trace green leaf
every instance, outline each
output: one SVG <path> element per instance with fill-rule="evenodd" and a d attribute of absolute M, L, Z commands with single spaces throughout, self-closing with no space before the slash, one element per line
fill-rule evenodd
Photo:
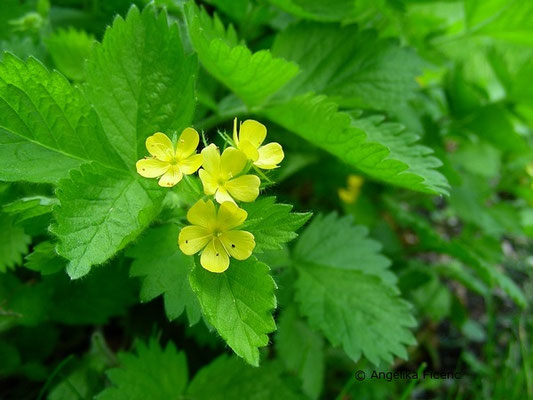
<path fill-rule="evenodd" d="M 380 243 L 368 237 L 368 229 L 364 226 L 354 225 L 352 216 L 339 217 L 334 213 L 325 216 L 321 215 L 314 218 L 312 222 L 301 235 L 294 249 L 294 257 L 313 261 L 313 263 L 329 267 L 360 271 L 364 273 L 378 276 L 384 283 L 394 286 L 397 281 L 397 276 L 389 269 L 391 261 L 380 253 L 382 247 Z"/>
<path fill-rule="evenodd" d="M 6 272 L 7 268 L 12 268 L 22 263 L 22 256 L 27 253 L 31 238 L 27 235 L 21 227 L 16 226 L 13 218 L 5 213 L 0 212 L 0 272 Z"/>
<path fill-rule="evenodd" d="M 317 399 L 321 394 L 324 381 L 325 358 L 324 353 L 324 342 L 322 337 L 308 327 L 306 323 L 298 318 L 295 307 L 287 307 L 280 316 L 278 331 L 276 335 L 276 349 L 279 357 L 285 365 L 288 370 L 296 374 L 301 381 L 303 392 L 313 399 Z"/>
<path fill-rule="evenodd" d="M 24 197 L 16 200 L 3 206 L 2 211 L 12 216 L 17 224 L 22 224 L 35 218 L 41 217 L 43 215 L 51 213 L 53 206 L 58 204 L 57 199 L 50 197 L 37 195 L 39 196 Z"/>
<path fill-rule="evenodd" d="M 50 229 L 61 240 L 57 248 L 58 254 L 70 260 L 66 270 L 72 279 L 78 278 L 88 273 L 92 266 L 103 263 L 133 240 L 152 220 L 158 213 L 163 194 L 155 182 L 123 172 L 111 171 L 96 164 L 84 164 L 77 170 L 72 171 L 69 179 L 60 180 L 57 190 L 57 196 L 61 203 L 55 210 L 56 223 Z"/>
<path fill-rule="evenodd" d="M 363 355 L 375 365 L 379 365 L 381 360 L 392 363 L 394 355 L 407 359 L 406 345 L 414 344 L 415 340 L 408 328 L 415 326 L 416 322 L 411 314 L 409 304 L 399 297 L 397 288 L 385 283 L 375 269 L 385 272 L 380 263 L 382 259 L 377 257 L 377 246 L 374 244 L 368 258 L 355 268 L 347 269 L 344 264 L 339 264 L 334 253 L 326 251 L 321 259 L 316 260 L 314 251 L 316 246 L 315 235 L 306 235 L 307 231 L 317 231 L 327 224 L 319 218 L 317 224 L 311 224 L 299 239 L 294 254 L 294 262 L 298 275 L 295 285 L 296 291 L 296 299 L 300 306 L 301 313 L 307 317 L 311 326 L 323 332 L 334 346 L 341 345 L 348 356 L 356 361 Z M 355 260 L 359 252 L 364 250 L 371 240 L 365 238 L 366 234 L 353 238 L 349 248 Z M 336 217 L 331 215 L 324 218 L 330 225 L 338 226 L 339 235 L 350 236 L 350 231 L 345 231 L 343 219 L 335 221 Z M 328 232 L 321 231 L 323 240 L 328 238 Z M 331 256 L 333 261 L 327 262 L 327 256 Z M 375 260 L 380 260 L 376 265 Z"/>
<path fill-rule="evenodd" d="M 203 313 L 210 324 L 212 324 L 220 335 L 234 351 L 237 355 L 243 358 L 249 363 L 256 366 L 259 364 L 259 353 L 258 348 L 268 344 L 267 334 L 277 329 L 271 312 L 276 306 L 276 299 L 274 292 L 276 285 L 270 274 L 270 268 L 252 257 L 244 261 L 239 261 L 232 259 L 229 269 L 223 273 L 217 274 L 207 271 L 196 264 L 190 276 L 191 285 L 199 300 Z"/>
<path fill-rule="evenodd" d="M 175 345 L 170 341 L 164 349 L 152 338 L 147 345 L 142 342 L 136 342 L 136 353 L 119 353 L 120 367 L 108 370 L 107 375 L 113 386 L 102 391 L 95 399 L 100 400 L 144 400 L 148 399 L 155 400 L 164 400 L 180 398 L 187 384 L 188 378 L 188 369 L 185 354 L 177 351 Z"/>
<path fill-rule="evenodd" d="M 378 38 L 376 32 L 368 30 L 361 31 L 354 25 L 339 27 L 338 25 L 303 22 L 292 26 L 278 35 L 272 50 L 273 54 L 295 62 L 301 69 L 301 73 L 284 88 L 283 95 L 301 95 L 312 91 L 327 95 L 342 107 L 385 109 L 413 98 L 418 88 L 415 78 L 421 74 L 422 61 L 411 48 L 401 47 L 396 40 Z"/>
<path fill-rule="evenodd" d="M 13 274 L 10 273 L 6 274 L 0 274 L 0 299 L 2 299 L 0 318 L 0 333 L 16 325 L 27 326 L 36 326 L 48 318 L 47 314 L 50 304 L 50 291 L 45 286 L 37 284 L 34 282 L 23 282 Z"/>
<path fill-rule="evenodd" d="M 177 318 L 186 310 L 189 323 L 192 325 L 198 322 L 201 316 L 200 307 L 197 299 L 190 286 L 188 275 L 193 265 L 193 258 L 183 254 L 176 244 L 180 229 L 175 225 L 166 225 L 147 230 L 138 243 L 127 251 L 128 256 L 134 258 L 129 275 L 142 278 L 140 297 L 141 302 L 147 302 L 163 294 L 166 315 L 171 321 Z"/>
<path fill-rule="evenodd" d="M 85 165 L 59 184 L 58 195 L 61 205 L 55 213 L 57 222 L 52 231 L 59 237 L 58 254 L 70 260 L 67 271 L 72 278 L 78 278 L 89 272 L 92 265 L 103 263 L 136 237 L 151 221 L 159 210 L 162 193 L 155 183 L 139 177 L 134 171 L 136 161 L 146 153 L 144 142 L 147 136 L 157 131 L 164 131 L 169 134 L 180 131 L 190 123 L 194 109 L 194 87 L 196 64 L 195 58 L 185 56 L 176 23 L 169 25 L 165 13 L 156 15 L 152 6 L 147 8 L 141 13 L 133 6 L 125 20 L 117 17 L 112 27 L 106 33 L 102 45 L 96 46 L 87 66 L 87 82 L 86 91 L 101 117 L 106 134 L 112 144 L 119 152 L 130 172 L 119 173 L 96 165 Z"/>
<path fill-rule="evenodd" d="M 77 88 L 73 88 L 63 76 L 56 72 L 50 72 L 40 63 L 31 57 L 26 63 L 7 53 L 0 65 L 0 179 L 9 181 L 24 180 L 34 182 L 53 183 L 83 162 L 96 161 L 111 168 L 124 169 L 124 165 L 104 134 L 97 115 Z"/>
<path fill-rule="evenodd" d="M 49 226 L 51 222 L 53 206 L 59 203 L 57 199 L 55 198 L 44 196 L 32 196 L 18 199 L 4 206 L 3 211 L 13 217 L 15 224 L 23 228 L 28 235 L 37 236 L 46 234 Z"/>
<path fill-rule="evenodd" d="M 417 233 L 420 242 L 419 247 L 422 249 L 435 251 L 450 255 L 460 261 L 466 266 L 472 269 L 490 287 L 498 286 L 517 304 L 522 307 L 527 306 L 527 301 L 521 290 L 514 282 L 488 262 L 467 244 L 461 242 L 459 238 L 448 240 L 444 238 L 436 231 L 432 227 L 430 223 L 424 218 L 412 212 L 405 210 L 390 198 L 385 198 L 384 203 L 389 211 L 393 214 L 396 222 L 403 227 L 407 227 Z"/>
<path fill-rule="evenodd" d="M 48 313 L 50 320 L 64 324 L 73 325 L 106 324 L 111 317 L 124 315 L 130 306 L 136 304 L 137 292 L 137 286 L 135 281 L 128 279 L 127 266 L 123 263 L 113 265 L 108 268 L 98 268 L 85 279 L 72 280 L 64 273 L 43 276 L 42 284 L 51 295 L 51 301 Z"/>
<path fill-rule="evenodd" d="M 259 368 L 250 367 L 237 358 L 223 355 L 197 373 L 190 385 L 187 392 L 187 397 L 196 400 L 238 400 L 242 399 L 265 400 L 272 400 L 279 399 L 290 400 L 303 399 L 304 397 L 298 394 L 281 378 L 278 366 L 273 362 Z"/>
<path fill-rule="evenodd" d="M 179 133 L 190 124 L 194 112 L 195 102 L 194 88 L 197 63 L 194 57 L 185 55 L 176 22 L 169 25 L 165 12 L 156 15 L 153 7 L 146 7 L 141 14 L 136 7 L 132 7 L 124 21 L 120 16 L 116 18 L 111 28 L 107 30 L 101 45 L 96 45 L 87 64 L 86 76 L 87 80 L 86 92 L 98 111 L 105 131 L 112 145 L 117 149 L 128 168 L 134 170 L 136 161 L 146 154 L 145 138 L 160 130 L 170 136 L 175 132 Z"/>
<path fill-rule="evenodd" d="M 449 185 L 443 175 L 434 170 L 443 163 L 430 154 L 434 151 L 427 147 L 416 144 L 417 136 L 404 130 L 403 126 L 397 123 L 382 122 L 383 118 L 378 115 L 355 120 L 349 113 L 338 111 L 338 105 L 326 97 L 309 94 L 270 104 L 261 112 L 271 120 L 336 156 L 343 161 L 377 179 L 413 190 L 429 193 L 445 194 Z"/>
<path fill-rule="evenodd" d="M 43 275 L 53 274 L 65 268 L 66 264 L 66 260 L 60 257 L 55 250 L 56 244 L 50 241 L 45 241 L 40 243 L 33 248 L 33 252 L 26 256 L 24 266 L 29 269 L 40 272 Z"/>
<path fill-rule="evenodd" d="M 279 58 L 273 58 L 269 50 L 263 50 L 253 53 L 244 45 L 237 45 L 236 34 L 231 26 L 226 32 L 217 16 L 211 20 L 204 9 L 200 9 L 192 1 L 185 5 L 186 14 L 190 37 L 193 45 L 203 66 L 210 74 L 229 88 L 248 105 L 252 106 L 260 104 L 286 84 L 299 71 L 295 64 Z"/>
<path fill-rule="evenodd" d="M 320 21 L 341 21 L 347 19 L 351 19 L 355 18 L 356 4 L 353 0 L 330 0 L 326 2 L 322 0 L 267 0 L 272 4 L 293 15 L 306 19 Z"/>
<path fill-rule="evenodd" d="M 533 45 L 532 33 L 533 31 L 533 3 L 516 0 L 506 1 L 484 1 L 474 0 L 465 3 L 465 17 L 468 33 L 479 36 L 485 35 L 511 42 L 530 45 Z"/>
<path fill-rule="evenodd" d="M 242 208 L 248 212 L 248 217 L 242 229 L 247 230 L 254 234 L 256 243 L 256 247 L 254 251 L 259 252 L 282 249 L 284 244 L 292 240 L 297 237 L 296 231 L 308 221 L 312 214 L 310 213 L 291 213 L 292 205 L 275 203 L 276 197 L 263 197 L 251 203 L 242 204 Z"/>
<path fill-rule="evenodd" d="M 93 44 L 95 40 L 93 36 L 84 31 L 81 31 L 70 28 L 68 30 L 64 29 L 60 29 L 49 36 L 45 39 L 46 46 L 54 63 L 58 70 L 71 80 L 78 81 L 84 80 L 84 65 L 85 61 L 89 56 Z"/>
<path fill-rule="evenodd" d="M 91 335 L 91 346 L 89 351 L 80 359 L 76 359 L 71 355 L 64 361 L 70 366 L 72 364 L 67 376 L 65 376 L 65 363 L 60 375 L 65 377 L 51 390 L 47 397 L 48 400 L 75 400 L 93 398 L 94 395 L 101 391 L 105 382 L 104 371 L 109 368 L 114 360 L 110 356 L 113 352 L 108 348 L 103 335 L 99 330 Z M 75 360 L 71 362 L 68 360 Z"/>

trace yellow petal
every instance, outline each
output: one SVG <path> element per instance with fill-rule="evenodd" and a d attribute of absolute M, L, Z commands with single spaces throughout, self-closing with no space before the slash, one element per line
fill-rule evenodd
<path fill-rule="evenodd" d="M 211 272 L 218 273 L 224 272 L 229 266 L 229 257 L 226 251 L 222 245 L 219 239 L 213 238 L 207 245 L 203 251 L 201 255 L 200 262 L 203 268 Z"/>
<path fill-rule="evenodd" d="M 195 173 L 200 167 L 202 163 L 203 159 L 202 155 L 200 154 L 196 154 L 188 157 L 179 161 L 179 166 L 181 170 L 185 175 L 189 175 Z"/>
<path fill-rule="evenodd" d="M 250 232 L 244 231 L 235 230 L 231 230 L 223 233 L 220 237 L 220 240 L 232 258 L 233 257 L 238 260 L 244 260 L 250 257 L 255 246 L 254 236 Z"/>
<path fill-rule="evenodd" d="M 170 165 L 169 163 L 156 159 L 150 158 L 137 161 L 136 166 L 137 172 L 142 176 L 148 178 L 153 178 L 158 177 L 164 174 L 169 169 Z"/>
<path fill-rule="evenodd" d="M 255 175 L 244 175 L 237 178 L 230 180 L 225 183 L 225 187 L 231 196 L 235 199 L 241 201 L 248 202 L 252 202 L 258 197 L 259 193 L 260 179 Z"/>
<path fill-rule="evenodd" d="M 226 189 L 222 186 L 220 186 L 217 190 L 215 196 L 215 200 L 220 204 L 227 202 L 235 203 L 234 199 L 231 196 Z"/>
<path fill-rule="evenodd" d="M 203 162 L 202 165 L 204 169 L 208 172 L 215 178 L 217 178 L 220 172 L 220 154 L 219 150 L 216 145 L 212 144 L 203 149 L 201 153 L 203 158 Z"/>
<path fill-rule="evenodd" d="M 183 176 L 182 172 L 181 171 L 178 166 L 174 165 L 175 166 L 170 166 L 167 172 L 163 175 L 161 177 L 158 182 L 159 185 L 165 187 L 171 187 L 175 185 L 180 182 Z"/>
<path fill-rule="evenodd" d="M 184 254 L 188 255 L 192 255 L 198 252 L 204 248 L 212 237 L 212 234 L 205 228 L 198 226 L 192 225 L 194 226 L 187 226 L 182 229 L 179 234 L 178 241 L 179 247 Z"/>
<path fill-rule="evenodd" d="M 262 124 L 257 121 L 253 120 L 247 120 L 242 123 L 240 127 L 239 138 L 240 141 L 245 140 L 249 141 L 256 149 L 262 144 L 266 137 L 267 131 L 266 127 Z"/>
<path fill-rule="evenodd" d="M 254 163 L 254 165 L 260 168 L 265 169 L 270 169 L 277 168 L 279 163 L 283 160 L 284 154 L 281 144 L 273 142 L 261 147 L 258 149 L 259 157 Z"/>
<path fill-rule="evenodd" d="M 164 133 L 158 132 L 151 136 L 146 139 L 146 147 L 150 154 L 160 160 L 165 161 L 171 161 L 174 156 L 174 151 L 173 146 L 171 141 Z"/>
<path fill-rule="evenodd" d="M 198 173 L 203 185 L 205 195 L 214 195 L 217 190 L 219 186 L 218 181 L 209 174 L 210 173 L 203 169 L 200 169 Z"/>
<path fill-rule="evenodd" d="M 248 140 L 241 140 L 239 143 L 239 149 L 246 155 L 247 159 L 251 160 L 252 161 L 257 161 L 259 157 L 259 153 L 257 148 L 252 145 Z"/>
<path fill-rule="evenodd" d="M 217 219 L 217 227 L 219 231 L 223 232 L 228 231 L 242 224 L 246 219 L 248 215 L 246 211 L 238 207 L 235 203 L 229 202 L 225 202 L 220 205 L 218 212 Z"/>
<path fill-rule="evenodd" d="M 187 213 L 187 219 L 191 224 L 199 226 L 207 229 L 212 230 L 216 222 L 217 215 L 214 203 L 210 200 L 206 201 L 200 199 L 191 207 Z"/>
<path fill-rule="evenodd" d="M 224 151 L 221 157 L 220 162 L 220 174 L 223 179 L 228 179 L 233 177 L 237 175 L 242 172 L 246 165 L 247 161 L 246 155 L 241 151 L 237 149 L 232 147 L 227 147 Z"/>
<path fill-rule="evenodd" d="M 176 147 L 176 156 L 179 158 L 187 158 L 195 152 L 197 147 L 199 143 L 199 136 L 198 132 L 194 129 L 189 127 L 183 130 L 178 140 Z"/>

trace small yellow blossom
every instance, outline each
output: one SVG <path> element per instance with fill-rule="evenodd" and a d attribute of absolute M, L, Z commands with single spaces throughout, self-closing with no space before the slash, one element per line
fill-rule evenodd
<path fill-rule="evenodd" d="M 146 147 L 148 151 L 152 156 L 139 160 L 136 164 L 137 172 L 144 177 L 151 178 L 155 178 L 160 177 L 158 184 L 164 187 L 171 187 L 180 182 L 184 174 L 189 175 L 195 173 L 200 167 L 202 163 L 202 158 L 201 154 L 196 154 L 196 149 L 199 143 L 199 136 L 196 130 L 192 128 L 186 128 L 181 134 L 175 147 L 173 145 L 171 140 L 165 134 L 158 132 L 146 139 Z"/>
<path fill-rule="evenodd" d="M 237 133 L 237 118 L 235 118 L 234 123 L 233 139 L 237 148 L 243 152 L 248 159 L 252 161 L 254 165 L 262 169 L 272 169 L 277 168 L 279 163 L 284 159 L 284 153 L 282 147 L 279 143 L 274 142 L 261 146 L 266 137 L 267 131 L 266 127 L 262 124 L 254 120 L 247 120 L 240 124 L 239 131 Z"/>
<path fill-rule="evenodd" d="M 364 180 L 360 175 L 349 174 L 347 181 L 347 188 L 340 188 L 338 191 L 339 198 L 344 202 L 348 204 L 352 204 L 356 202 L 361 190 Z"/>
<path fill-rule="evenodd" d="M 187 219 L 192 225 L 184 227 L 180 232 L 178 242 L 181 251 L 187 255 L 192 255 L 202 251 L 200 261 L 202 267 L 211 272 L 220 273 L 225 271 L 229 266 L 231 257 L 241 261 L 250 257 L 255 246 L 254 236 L 250 232 L 233 229 L 243 224 L 247 217 L 247 212 L 231 202 L 225 202 L 221 204 L 217 213 L 214 203 L 210 200 L 198 200 L 187 213 Z"/>
<path fill-rule="evenodd" d="M 212 144 L 202 150 L 203 161 L 202 166 L 203 168 L 199 170 L 199 175 L 204 187 L 204 193 L 208 195 L 214 195 L 217 202 L 221 204 L 226 201 L 235 202 L 234 199 L 239 201 L 250 202 L 255 200 L 259 194 L 260 179 L 254 175 L 246 175 L 238 176 L 243 171 L 246 166 L 247 162 L 246 156 L 240 151 L 232 147 L 225 149 L 222 155 L 216 145 Z"/>

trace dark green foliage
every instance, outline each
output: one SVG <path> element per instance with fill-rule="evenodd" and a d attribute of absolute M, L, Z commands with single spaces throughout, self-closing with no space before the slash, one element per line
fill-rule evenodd
<path fill-rule="evenodd" d="M 406 0 L 0 0 L 0 398 L 21 400 L 220 399 L 494 399 L 517 400 L 533 398 L 533 278 L 533 6 L 531 1 L 505 0 L 410 1 Z M 137 173 L 136 162 L 150 155 L 145 140 L 156 132 L 164 132 L 175 144 L 184 128 L 193 127 L 201 134 L 197 153 L 212 142 L 222 149 L 238 146 L 232 135 L 235 120 L 256 119 L 268 128 L 264 144 L 278 142 L 285 157 L 274 170 L 260 169 L 252 156 L 241 172 L 259 177 L 261 190 L 255 202 L 236 202 L 248 216 L 237 229 L 252 233 L 255 245 L 249 258 L 242 256 L 252 237 L 246 234 L 234 250 L 228 269 L 218 274 L 202 268 L 200 252 L 184 255 L 177 242 L 193 204 L 206 196 L 200 178 L 189 174 L 174 187 L 162 187 Z M 460 379 L 386 379 L 387 374 L 423 373 L 460 373 Z M 374 371 L 384 373 L 385 379 L 369 379 Z M 181 165 L 181 153 L 169 164 Z M 212 237 L 224 237 L 218 225 Z"/>

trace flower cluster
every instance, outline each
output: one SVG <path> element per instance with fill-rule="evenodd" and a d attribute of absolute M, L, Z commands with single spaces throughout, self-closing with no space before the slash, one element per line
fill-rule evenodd
<path fill-rule="evenodd" d="M 221 273 L 229 267 L 231 257 L 241 261 L 250 257 L 255 246 L 253 233 L 236 229 L 244 223 L 248 213 L 239 207 L 236 202 L 252 202 L 258 197 L 261 181 L 259 177 L 251 172 L 257 168 L 269 170 L 277 167 L 284 157 L 281 145 L 277 143 L 262 145 L 267 135 L 267 128 L 262 124 L 253 120 L 246 120 L 238 127 L 237 119 L 234 120 L 233 143 L 222 151 L 214 144 L 207 145 L 198 155 L 197 150 L 200 139 L 198 132 L 192 128 L 186 128 L 181 134 L 175 144 L 163 133 L 158 132 L 146 139 L 146 147 L 151 156 L 140 160 L 136 164 L 137 172 L 145 178 L 159 178 L 159 186 L 172 187 L 179 183 L 185 175 L 198 174 L 202 183 L 205 196 L 197 201 L 188 211 L 186 217 L 190 224 L 181 230 L 178 239 L 179 247 L 184 254 L 191 255 L 199 253 L 202 267 L 212 272 Z"/>

